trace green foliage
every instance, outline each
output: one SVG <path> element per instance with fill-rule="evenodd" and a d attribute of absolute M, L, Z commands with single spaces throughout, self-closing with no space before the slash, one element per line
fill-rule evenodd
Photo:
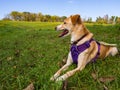
<path fill-rule="evenodd" d="M 33 82 L 35 89 L 36 90 L 61 90 L 62 84 L 61 82 L 56 83 L 49 80 L 50 78 L 59 68 L 58 62 L 61 62 L 66 55 L 66 58 L 69 50 L 69 37 L 62 39 L 64 38 L 58 38 L 59 33 L 54 30 L 54 27 L 59 24 L 61 23 L 57 22 L 51 23 L 45 22 L 47 23 L 35 22 L 16 22 L 0 21 L 0 90 L 21 90 L 28 86 L 29 84 Z M 113 76 L 116 78 L 113 82 L 104 83 L 110 90 L 119 90 L 120 88 L 120 67 L 119 58 L 120 57 L 116 56 L 114 57 L 110 57 L 103 61 L 102 62 L 99 58 L 96 63 L 89 63 L 84 70 L 78 73 L 72 77 L 68 79 L 68 85 L 67 90 L 103 90 L 103 83 L 101 83 L 96 81 L 92 78 L 91 73 L 95 71 L 97 72 L 98 77 L 105 76 Z M 118 44 L 118 48 L 120 48 L 120 30 L 118 29 L 119 25 L 118 26 L 106 25 L 100 25 L 88 24 L 87 26 L 90 31 L 94 33 L 96 40 L 103 41 L 110 43 L 114 43 Z M 70 70 L 76 67 L 76 65 L 72 65 L 69 69 Z"/>
<path fill-rule="evenodd" d="M 120 22 L 120 17 L 116 16 L 112 16 L 109 18 L 108 19 L 108 15 L 103 16 L 105 17 L 99 17 L 101 16 L 97 17 L 96 22 L 96 23 L 101 24 L 119 24 Z"/>
<path fill-rule="evenodd" d="M 7 20 L 8 18 L 15 21 L 35 21 L 48 22 L 58 22 L 62 21 L 67 17 L 65 16 L 60 17 L 55 15 L 54 16 L 48 15 L 43 15 L 42 13 L 38 13 L 24 12 L 13 11 L 9 14 L 7 15 Z M 8 16 L 9 15 L 9 18 Z M 5 16 L 5 18 L 6 18 L 6 17 Z M 4 20 L 4 19 L 3 18 L 3 20 Z"/>
<path fill-rule="evenodd" d="M 12 12 L 6 15 L 2 20 L 7 21 L 5 20 L 10 21 L 10 20 L 17 21 L 33 21 L 48 22 L 63 22 L 66 17 L 67 16 L 62 16 L 62 17 L 55 15 L 50 15 L 48 14 L 44 15 L 41 13 L 36 13 L 28 12 L 24 12 L 12 11 Z M 97 20 L 93 22 L 92 19 L 92 17 L 84 18 L 83 19 L 84 22 L 87 23 L 91 23 L 106 24 L 120 24 L 120 17 L 116 16 L 113 16 L 109 17 L 108 15 L 104 15 L 104 17 L 102 17 L 100 16 L 95 19 Z"/>
<path fill-rule="evenodd" d="M 96 22 L 100 24 L 107 24 L 107 20 L 106 20 L 103 18 L 99 16 L 98 18 L 97 16 Z"/>

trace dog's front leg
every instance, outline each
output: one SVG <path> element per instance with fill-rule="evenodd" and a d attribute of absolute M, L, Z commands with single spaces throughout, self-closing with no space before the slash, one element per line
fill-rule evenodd
<path fill-rule="evenodd" d="M 82 53 L 81 53 L 78 58 L 78 64 L 77 68 L 73 69 L 74 70 L 69 71 L 63 75 L 57 78 L 56 81 L 63 81 L 75 74 L 77 72 L 82 70 L 83 68 L 84 70 L 85 65 L 86 67 L 88 56 L 88 54 Z"/>
<path fill-rule="evenodd" d="M 61 72 L 65 70 L 73 63 L 71 55 L 71 52 L 70 54 L 69 52 L 68 57 L 66 64 L 55 73 L 50 79 L 50 80 L 54 81 L 60 76 Z"/>

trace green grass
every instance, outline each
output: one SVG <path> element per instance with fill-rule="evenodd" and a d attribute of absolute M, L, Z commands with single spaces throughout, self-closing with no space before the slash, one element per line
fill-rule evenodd
<path fill-rule="evenodd" d="M 56 83 L 49 80 L 50 78 L 59 68 L 58 62 L 61 62 L 65 57 L 66 59 L 69 49 L 70 45 L 69 43 L 70 39 L 69 37 L 62 39 L 64 38 L 58 38 L 59 33 L 54 30 L 54 27 L 60 23 L 52 23 L 30 22 L 16 22 L 0 21 L 0 90 L 21 90 L 28 86 L 30 83 L 34 83 L 35 90 L 61 90 L 61 83 Z M 115 80 L 111 82 L 104 83 L 109 89 L 110 90 L 120 90 L 120 57 L 116 56 L 114 57 L 109 57 L 102 61 L 100 59 L 95 63 L 89 63 L 84 70 L 78 73 L 77 73 L 72 77 L 68 79 L 68 85 L 67 90 L 103 90 L 103 83 L 96 81 L 92 78 L 91 73 L 95 71 L 98 77 L 108 76 L 112 76 L 115 77 Z M 92 25 L 87 24 L 87 26 L 90 31 L 94 33 L 96 40 L 103 41 L 110 43 L 115 43 L 119 46 L 117 47 L 120 48 L 120 31 L 119 29 L 120 25 L 115 26 L 111 25 L 96 25 L 92 24 Z M 77 65 L 72 65 L 69 69 L 69 70 L 75 68 L 76 66 Z"/>

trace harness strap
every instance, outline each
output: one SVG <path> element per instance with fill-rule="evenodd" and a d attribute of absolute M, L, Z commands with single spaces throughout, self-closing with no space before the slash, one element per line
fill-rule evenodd
<path fill-rule="evenodd" d="M 85 50 L 90 47 L 91 40 L 92 41 L 94 40 L 92 39 L 88 41 L 87 41 L 84 43 L 78 46 L 75 44 L 74 43 L 71 47 L 71 51 L 70 49 L 72 57 L 73 61 L 73 62 L 77 64 L 78 62 L 78 58 L 79 54 L 83 52 Z"/>
<path fill-rule="evenodd" d="M 98 46 L 98 51 L 96 55 L 92 60 L 94 63 L 100 54 L 100 43 L 96 41 L 96 42 Z"/>
<path fill-rule="evenodd" d="M 85 50 L 90 47 L 90 43 L 95 40 L 93 39 L 89 39 L 91 40 L 87 41 L 84 43 L 78 46 L 76 44 L 72 44 L 71 49 L 70 48 L 72 58 L 74 63 L 77 64 L 78 62 L 78 58 L 79 54 L 83 52 Z M 96 55 L 92 60 L 94 61 L 98 58 L 100 50 L 100 43 L 96 41 L 96 42 L 98 46 L 98 51 Z"/>

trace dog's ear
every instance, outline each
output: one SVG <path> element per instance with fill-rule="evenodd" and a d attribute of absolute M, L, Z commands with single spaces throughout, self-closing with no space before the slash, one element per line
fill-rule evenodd
<path fill-rule="evenodd" d="M 82 22 L 80 15 L 76 14 L 77 15 L 70 16 L 71 18 L 71 20 L 74 26 L 76 24 L 81 24 Z"/>

